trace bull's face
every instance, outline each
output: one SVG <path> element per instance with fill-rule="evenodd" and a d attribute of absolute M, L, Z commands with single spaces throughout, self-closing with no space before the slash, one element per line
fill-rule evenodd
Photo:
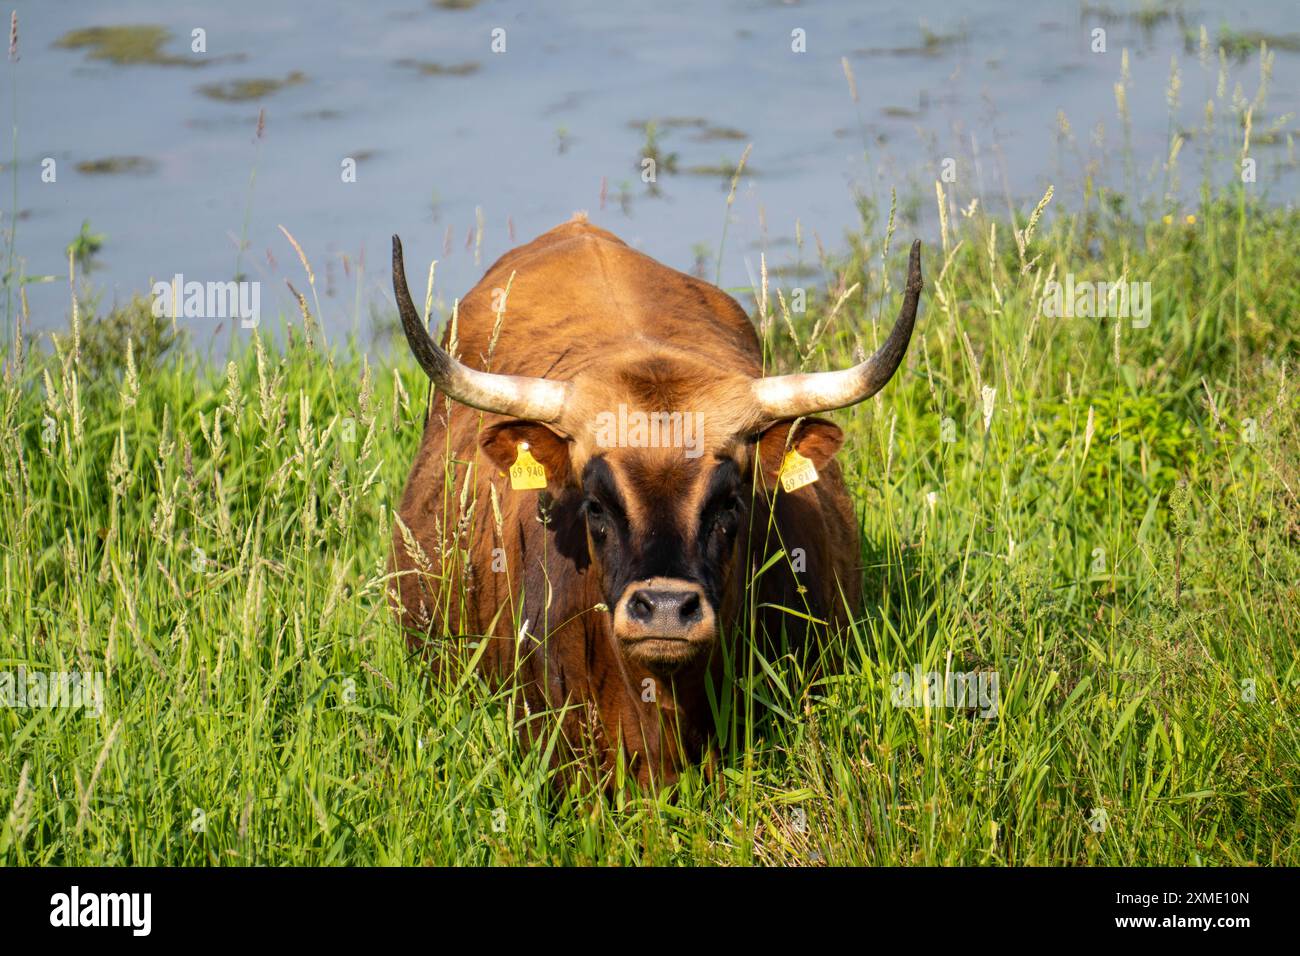
<path fill-rule="evenodd" d="M 724 419 L 708 453 L 692 458 L 672 449 L 615 448 L 590 457 L 580 471 L 581 510 L 587 529 L 589 554 L 611 614 L 613 633 L 628 660 L 665 674 L 706 660 L 722 629 L 736 623 L 748 587 L 749 557 L 767 560 L 765 554 L 751 555 L 750 541 L 762 540 L 782 461 L 787 451 L 796 450 L 823 471 L 843 442 L 843 433 L 831 421 L 804 418 L 792 432 L 792 421 L 778 422 L 749 434 Z"/>
<path fill-rule="evenodd" d="M 536 422 L 509 422 L 484 428 L 479 443 L 488 458 L 505 471 L 523 443 L 546 470 L 550 496 L 562 502 L 562 520 L 581 522 L 578 532 L 585 531 L 586 572 L 598 589 L 617 645 L 628 661 L 665 675 L 707 660 L 721 628 L 733 622 L 743 589 L 743 547 L 755 504 L 750 443 L 701 439 L 694 447 L 648 447 L 600 440 L 595 428 L 576 428 L 566 436 Z M 653 408 L 684 407 L 665 402 Z"/>
<path fill-rule="evenodd" d="M 781 421 L 751 432 L 726 415 L 723 404 L 709 404 L 716 412 L 701 419 L 706 424 L 693 447 L 640 447 L 597 441 L 595 429 L 575 429 L 577 436 L 563 436 L 537 422 L 508 422 L 484 428 L 480 439 L 483 452 L 504 472 L 523 446 L 544 466 L 553 497 L 577 503 L 576 516 L 585 525 L 588 574 L 594 575 L 618 646 L 628 661 L 665 675 L 706 662 L 722 631 L 737 622 L 746 590 L 751 540 L 761 540 L 782 460 L 791 448 L 810 460 L 819 471 L 825 468 L 844 440 L 839 427 L 822 419 L 803 419 L 792 434 L 790 421 Z M 700 370 L 674 378 L 681 366 L 670 369 L 642 363 L 618 378 L 622 396 L 665 399 L 669 380 L 680 385 L 671 391 L 680 397 Z M 652 376 L 654 389 L 647 389 L 647 376 Z"/>
<path fill-rule="evenodd" d="M 598 573 L 618 644 L 629 660 L 657 671 L 671 672 L 704 658 L 716 642 L 720 620 L 729 615 L 734 573 L 737 568 L 740 536 L 747 520 L 750 488 L 742 482 L 741 470 L 732 458 L 690 463 L 663 455 L 606 453 L 590 459 L 581 474 L 582 506 L 593 569 Z"/>

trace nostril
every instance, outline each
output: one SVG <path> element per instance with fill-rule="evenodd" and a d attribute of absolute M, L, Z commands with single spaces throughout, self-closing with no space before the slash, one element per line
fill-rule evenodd
<path fill-rule="evenodd" d="M 700 597 L 697 593 L 691 593 L 686 596 L 679 606 L 678 615 L 681 622 L 686 624 L 698 622 L 702 617 L 702 607 Z"/>
<path fill-rule="evenodd" d="M 654 615 L 655 605 L 650 596 L 645 591 L 639 591 L 634 593 L 628 601 L 627 610 L 629 617 L 641 623 L 648 623 Z"/>

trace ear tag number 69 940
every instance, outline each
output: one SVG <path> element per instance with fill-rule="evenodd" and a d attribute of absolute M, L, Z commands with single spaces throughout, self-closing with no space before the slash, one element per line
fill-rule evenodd
<path fill-rule="evenodd" d="M 510 469 L 510 477 L 511 487 L 516 490 L 530 490 L 543 489 L 548 485 L 544 466 L 532 456 L 528 442 L 520 442 L 518 446 L 518 452 L 516 460 Z"/>
<path fill-rule="evenodd" d="M 789 493 L 817 481 L 819 476 L 812 461 L 802 455 L 795 449 L 790 449 L 783 462 L 780 471 L 780 479 L 783 490 Z"/>

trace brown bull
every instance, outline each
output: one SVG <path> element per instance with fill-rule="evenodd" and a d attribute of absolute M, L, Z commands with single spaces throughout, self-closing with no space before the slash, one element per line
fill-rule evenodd
<path fill-rule="evenodd" d="M 844 439 L 838 426 L 806 415 L 859 403 L 884 386 L 901 362 L 911 335 L 921 287 L 919 241 L 912 248 L 904 302 L 894 329 L 876 354 L 853 369 L 764 378 L 759 340 L 744 310 L 717 287 L 665 267 L 579 216 L 500 258 L 460 304 L 458 321 L 438 347 L 430 338 L 406 286 L 400 241 L 393 237 L 393 285 L 408 343 L 437 390 L 402 501 L 393 550 L 401 620 L 414 645 L 443 636 L 488 640 L 480 665 L 499 682 L 516 676 L 527 714 L 562 711 L 563 740 L 607 776 L 621 757 L 640 783 L 672 781 L 684 765 L 712 755 L 714 722 L 706 682 L 718 683 L 728 657 L 744 671 L 747 633 L 798 648 L 856 613 L 860 606 L 857 522 L 834 455 Z M 529 464 L 529 456 L 544 469 L 531 472 L 545 489 L 513 488 L 512 467 Z"/>

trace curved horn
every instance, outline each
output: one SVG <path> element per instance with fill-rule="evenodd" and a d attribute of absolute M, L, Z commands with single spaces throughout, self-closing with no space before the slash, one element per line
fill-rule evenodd
<path fill-rule="evenodd" d="M 911 248 L 908 275 L 903 304 L 889 337 L 869 359 L 849 369 L 824 372 L 765 377 L 753 380 L 752 394 L 763 418 L 767 420 L 787 419 L 854 405 L 874 395 L 889 381 L 901 363 L 910 341 L 922 286 L 920 263 L 921 241 L 915 240 Z"/>
<path fill-rule="evenodd" d="M 394 234 L 392 250 L 393 286 L 405 335 L 412 353 L 437 388 L 456 401 L 483 411 L 547 423 L 558 422 L 563 412 L 569 392 L 568 384 L 537 378 L 489 373 L 470 368 L 450 356 L 434 342 L 413 303 L 406 283 L 401 241 Z"/>

